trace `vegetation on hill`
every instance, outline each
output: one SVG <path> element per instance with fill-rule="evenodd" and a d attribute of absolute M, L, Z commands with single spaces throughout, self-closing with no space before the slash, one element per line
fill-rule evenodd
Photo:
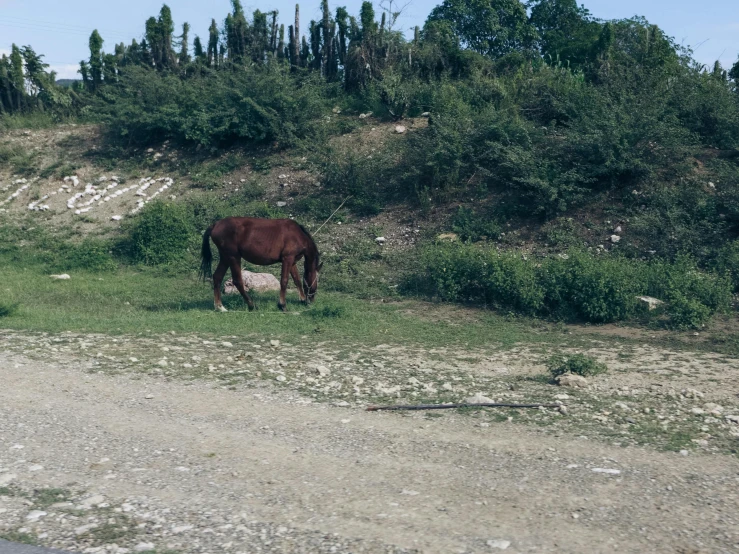
<path fill-rule="evenodd" d="M 404 204 L 424 215 L 440 207 L 464 244 L 432 245 L 414 255 L 431 278 L 422 285 L 411 274 L 406 289 L 457 301 L 479 301 L 525 314 L 601 322 L 641 317 L 635 295 L 654 294 L 668 301 L 671 320 L 678 326 L 701 326 L 713 312 L 728 310 L 739 281 L 739 61 L 731 68 L 701 66 L 657 26 L 640 17 L 602 22 L 572 0 L 444 0 L 408 38 L 397 29 L 398 10 L 393 2 L 381 4 L 380 13 L 367 1 L 356 16 L 322 1 L 320 18 L 301 34 L 298 9 L 286 28 L 275 11 L 246 14 L 240 0 L 234 0 L 221 29 L 213 19 L 207 38 L 191 37 L 187 22 L 177 32 L 168 6 L 145 22 L 143 38 L 105 52 L 103 37 L 95 30 L 89 39 L 90 57 L 79 64 L 82 81 L 62 89 L 30 47 L 16 48 L 0 61 L 0 125 L 11 126 L 12 114 L 40 111 L 58 118 L 72 115 L 104 124 L 110 144 L 124 149 L 170 141 L 215 153 L 235 145 L 278 151 L 296 147 L 322 169 L 322 195 L 302 201 L 306 213 L 317 214 L 316 205 L 350 198 L 347 207 L 358 215 L 375 215 L 390 205 Z M 236 209 L 188 204 L 171 213 L 144 211 L 116 252 L 138 262 L 163 262 L 142 242 L 149 217 L 178 220 L 171 243 L 185 250 L 205 219 Z M 425 115 L 429 123 L 398 139 L 385 141 L 371 156 L 338 150 L 329 137 L 351 130 L 363 113 L 392 122 Z M 504 230 L 522 223 L 534 223 L 540 230 L 530 241 L 567 252 L 564 258 L 530 259 L 497 251 L 508 244 Z M 599 242 L 615 232 L 607 247 Z"/>

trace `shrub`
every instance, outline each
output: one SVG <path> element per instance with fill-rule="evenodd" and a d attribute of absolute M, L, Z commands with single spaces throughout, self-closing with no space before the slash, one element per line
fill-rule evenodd
<path fill-rule="evenodd" d="M 423 292 L 446 301 L 471 302 L 528 315 L 598 323 L 629 320 L 641 317 L 637 296 L 650 295 L 666 301 L 671 325 L 680 328 L 702 326 L 714 313 L 726 310 L 731 304 L 731 284 L 729 279 L 699 270 L 691 258 L 681 257 L 671 263 L 664 261 L 647 262 L 609 255 L 597 257 L 574 249 L 565 256 L 548 258 L 535 263 L 519 253 L 502 252 L 469 244 L 462 245 L 446 244 L 427 248 L 423 252 L 415 275 L 406 281 L 405 292 Z"/>
<path fill-rule="evenodd" d="M 0 299 L 0 317 L 7 317 L 11 316 L 17 312 L 19 304 Z"/>
<path fill-rule="evenodd" d="M 310 135 L 315 121 L 326 111 L 330 86 L 315 75 L 292 75 L 288 69 L 277 65 L 267 68 L 256 65 L 247 65 L 236 71 L 211 71 L 203 69 L 185 78 L 169 73 L 162 73 L 138 66 L 131 66 L 122 71 L 117 86 L 106 87 L 89 108 L 89 112 L 106 123 L 114 138 L 130 143 L 145 144 L 168 139 L 214 147 L 239 140 L 257 143 L 277 141 L 285 146 Z"/>
<path fill-rule="evenodd" d="M 118 266 L 111 253 L 111 246 L 108 242 L 92 238 L 88 238 L 77 244 L 65 243 L 59 247 L 51 264 L 59 270 L 80 269 L 95 271 L 114 270 Z"/>
<path fill-rule="evenodd" d="M 460 206 L 452 219 L 452 230 L 459 235 L 462 240 L 475 242 L 486 239 L 495 240 L 500 236 L 501 228 L 499 224 L 488 214 L 478 214 L 474 210 Z"/>
<path fill-rule="evenodd" d="M 722 247 L 714 264 L 715 269 L 721 274 L 727 275 L 732 281 L 734 292 L 739 292 L 739 240 L 736 240 Z"/>
<path fill-rule="evenodd" d="M 170 263 L 182 257 L 186 252 L 194 233 L 191 219 L 184 205 L 169 204 L 162 202 L 153 202 L 146 207 L 128 228 L 127 233 L 120 246 L 133 261 L 150 265 L 165 264 Z"/>
<path fill-rule="evenodd" d="M 593 358 L 580 353 L 568 356 L 560 355 L 555 355 L 549 358 L 547 362 L 547 367 L 553 378 L 569 373 L 585 377 L 598 375 L 607 371 L 607 366 Z"/>

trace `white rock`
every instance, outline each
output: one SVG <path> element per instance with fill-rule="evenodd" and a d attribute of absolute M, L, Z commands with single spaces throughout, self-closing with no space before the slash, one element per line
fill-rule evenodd
<path fill-rule="evenodd" d="M 620 409 L 624 411 L 630 411 L 630 409 L 628 405 L 622 402 L 616 402 L 614 405 L 615 407 Z"/>
<path fill-rule="evenodd" d="M 168 362 L 166 359 L 162 359 L 157 362 L 157 365 L 164 367 L 166 367 L 168 366 Z"/>
<path fill-rule="evenodd" d="M 26 520 L 33 521 L 37 521 L 41 518 L 46 516 L 47 512 L 42 511 L 38 510 L 36 510 L 29 512 L 26 516 Z"/>
<path fill-rule="evenodd" d="M 8 484 L 17 478 L 17 474 L 11 474 L 8 473 L 4 474 L 0 474 L 0 486 L 3 486 Z"/>
<path fill-rule="evenodd" d="M 278 340 L 270 340 L 270 345 L 275 348 L 280 346 L 280 341 Z"/>
<path fill-rule="evenodd" d="M 723 407 L 717 404 L 713 403 L 708 403 L 703 406 L 704 410 L 712 414 L 717 415 L 721 414 L 723 411 Z"/>
<path fill-rule="evenodd" d="M 324 366 L 320 365 L 316 367 L 316 372 L 322 377 L 328 376 L 332 374 L 331 373 L 330 369 Z"/>
<path fill-rule="evenodd" d="M 81 506 L 82 505 L 89 508 L 105 502 L 105 497 L 101 495 L 94 495 L 89 497 L 81 502 Z"/>
<path fill-rule="evenodd" d="M 498 539 L 488 540 L 486 544 L 488 547 L 501 550 L 505 550 L 511 545 L 510 541 Z"/>
<path fill-rule="evenodd" d="M 598 473 L 610 474 L 617 475 L 621 473 L 621 471 L 616 469 L 604 468 L 592 468 L 592 471 Z"/>
<path fill-rule="evenodd" d="M 689 455 L 689 451 L 687 450 L 680 450 L 679 454 L 683 456 L 687 456 Z"/>
<path fill-rule="evenodd" d="M 84 525 L 76 528 L 75 529 L 74 531 L 75 535 L 82 535 L 97 527 L 99 525 L 95 523 L 91 523 L 91 524 Z"/>
<path fill-rule="evenodd" d="M 556 396 L 555 394 L 555 399 L 560 400 L 567 400 L 570 398 L 569 395 L 565 394 L 557 394 Z"/>
<path fill-rule="evenodd" d="M 705 413 L 703 409 L 696 407 L 695 407 L 691 409 L 691 413 L 695 415 L 702 415 Z"/>
<path fill-rule="evenodd" d="M 562 386 L 574 388 L 585 388 L 589 385 L 587 381 L 583 376 L 568 373 L 563 375 L 559 376 L 556 380 L 559 386 Z"/>
<path fill-rule="evenodd" d="M 357 386 L 361 385 L 365 382 L 364 378 L 357 376 L 352 376 L 351 379 L 353 384 Z"/>
<path fill-rule="evenodd" d="M 134 547 L 134 551 L 137 552 L 144 552 L 151 551 L 155 550 L 155 545 L 152 543 L 139 543 Z"/>
<path fill-rule="evenodd" d="M 230 342 L 226 341 L 222 341 L 222 346 L 227 347 L 233 347 L 233 344 Z"/>
<path fill-rule="evenodd" d="M 122 216 L 118 215 L 115 215 L 110 218 L 114 221 L 118 221 L 122 220 Z M 109 198 L 106 198 L 106 202 L 108 199 Z"/>
<path fill-rule="evenodd" d="M 421 115 L 421 117 L 428 117 L 430 116 L 430 112 L 423 112 Z"/>
<path fill-rule="evenodd" d="M 66 274 L 61 274 L 59 275 L 51 275 L 49 276 L 53 279 L 60 280 L 67 280 L 71 278 L 70 275 Z"/>
<path fill-rule="evenodd" d="M 380 236 L 382 237 L 377 237 L 375 240 L 377 243 L 382 244 L 386 242 L 386 241 L 385 237 Z"/>
<path fill-rule="evenodd" d="M 282 382 L 286 381 L 286 377 L 283 375 L 278 375 L 276 378 L 277 381 Z"/>
<path fill-rule="evenodd" d="M 406 132 L 406 127 L 402 125 L 398 125 L 394 127 L 394 132 L 398 134 L 402 134 Z"/>
<path fill-rule="evenodd" d="M 495 401 L 485 396 L 481 392 L 477 392 L 476 394 L 472 396 L 465 399 L 465 403 L 470 404 L 478 404 L 491 403 L 495 403 Z"/>
<path fill-rule="evenodd" d="M 726 415 L 725 418 L 728 421 L 732 423 L 739 424 L 739 415 Z"/>
<path fill-rule="evenodd" d="M 277 207 L 284 207 L 288 204 L 287 203 L 283 201 L 279 201 L 276 203 Z"/>
<path fill-rule="evenodd" d="M 28 471 L 33 472 L 35 472 L 40 471 L 44 469 L 42 465 L 35 464 L 30 466 L 29 465 Z"/>
<path fill-rule="evenodd" d="M 173 526 L 171 530 L 175 534 L 179 534 L 190 530 L 194 528 L 194 526 L 192 525 L 182 525 L 180 526 Z"/>
<path fill-rule="evenodd" d="M 612 243 L 618 243 L 621 239 L 621 237 L 617 235 L 613 234 L 615 235 L 611 235 L 610 239 Z"/>
<path fill-rule="evenodd" d="M 664 304 L 664 301 L 652 297 L 646 296 L 637 296 L 637 298 L 640 302 L 644 303 L 649 311 L 656 309 L 661 305 Z"/>

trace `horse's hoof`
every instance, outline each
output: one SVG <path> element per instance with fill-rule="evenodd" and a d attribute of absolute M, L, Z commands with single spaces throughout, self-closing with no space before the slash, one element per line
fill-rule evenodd
<path fill-rule="evenodd" d="M 279 308 L 282 312 L 286 312 L 286 305 L 285 305 L 278 303 L 278 310 Z"/>
<path fill-rule="evenodd" d="M 248 311 L 250 312 L 255 310 L 256 309 L 256 305 L 249 305 L 248 307 Z"/>
<path fill-rule="evenodd" d="M 225 307 L 221 305 L 222 306 L 217 306 L 215 307 L 216 311 L 221 312 L 228 312 L 228 311 Z"/>

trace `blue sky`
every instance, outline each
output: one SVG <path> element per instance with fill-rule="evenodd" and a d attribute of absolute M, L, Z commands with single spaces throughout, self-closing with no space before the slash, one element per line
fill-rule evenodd
<path fill-rule="evenodd" d="M 59 77 L 76 78 L 79 61 L 88 55 L 87 40 L 92 29 L 97 28 L 105 40 L 105 51 L 112 51 L 114 43 L 123 41 L 129 44 L 132 38 L 141 38 L 146 18 L 158 13 L 162 2 L 150 0 L 102 1 L 98 0 L 0 0 L 0 53 L 8 51 L 12 43 L 33 46 L 58 73 Z M 642 15 L 662 28 L 679 42 L 693 47 L 696 59 L 708 65 L 719 59 L 725 67 L 733 64 L 739 52 L 739 2 L 735 0 L 709 0 L 705 2 L 690 0 L 584 0 L 584 4 L 596 18 L 611 19 Z M 177 26 L 186 21 L 192 25 L 191 33 L 205 36 L 212 17 L 221 23 L 230 8 L 230 0 L 168 0 Z M 400 28 L 409 29 L 416 25 L 422 25 L 429 12 L 438 2 L 434 0 L 412 0 L 398 24 Z M 279 9 L 281 21 L 287 24 L 293 19 L 294 0 L 242 0 L 247 11 Z M 319 19 L 320 0 L 301 1 L 301 27 L 304 32 L 310 19 Z M 345 4 L 351 13 L 357 13 L 362 0 L 343 0 L 331 3 L 332 8 Z"/>

